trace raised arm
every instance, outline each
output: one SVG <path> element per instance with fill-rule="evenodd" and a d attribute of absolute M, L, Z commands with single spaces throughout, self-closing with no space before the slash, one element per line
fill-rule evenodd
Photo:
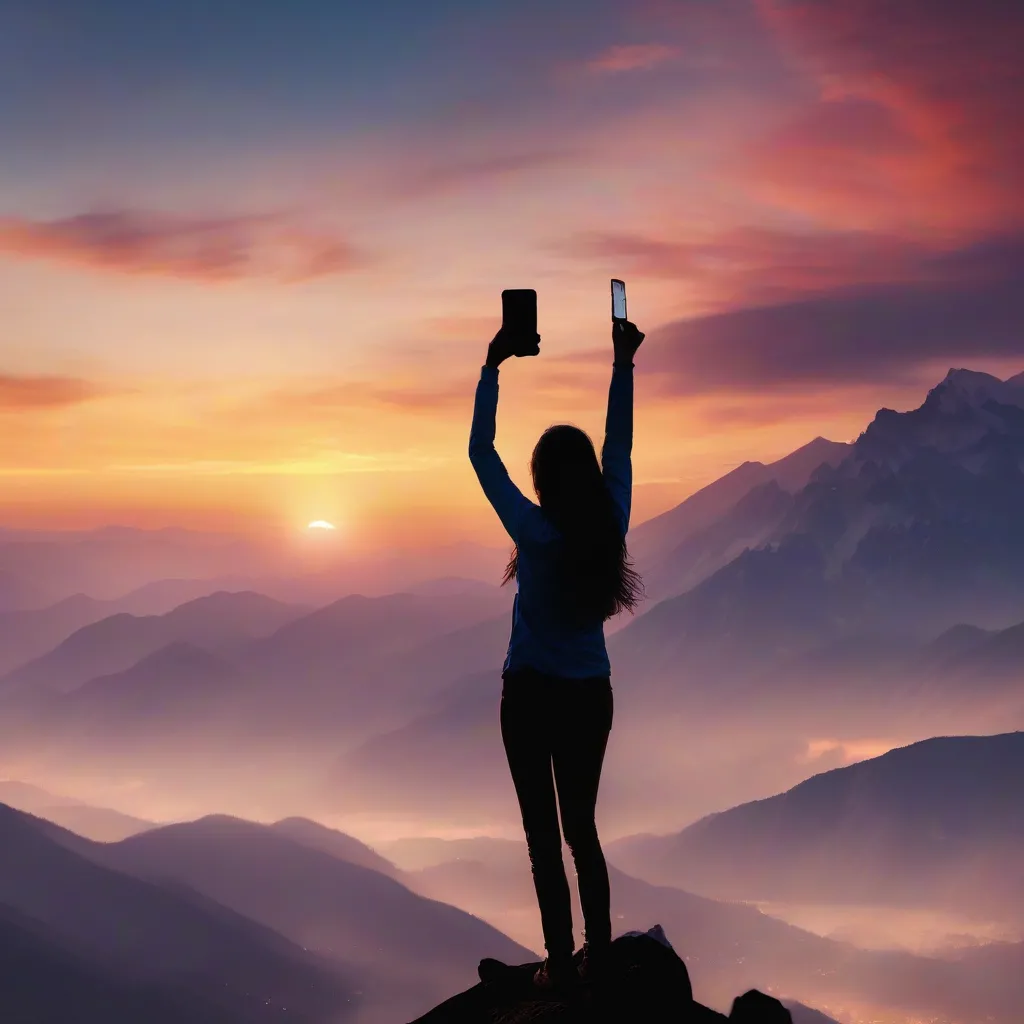
<path fill-rule="evenodd" d="M 631 507 L 632 476 L 631 455 L 633 432 L 633 356 L 645 336 L 632 324 L 626 321 L 616 321 L 613 328 L 613 338 L 615 354 L 608 402 L 602 460 L 603 475 L 616 507 L 624 535 L 628 529 Z"/>
<path fill-rule="evenodd" d="M 514 543 L 519 544 L 521 522 L 533 505 L 513 483 L 494 446 L 498 397 L 498 366 L 509 353 L 503 350 L 499 332 L 488 351 L 487 363 L 483 366 L 477 387 L 469 445 L 469 457 L 485 495 Z"/>

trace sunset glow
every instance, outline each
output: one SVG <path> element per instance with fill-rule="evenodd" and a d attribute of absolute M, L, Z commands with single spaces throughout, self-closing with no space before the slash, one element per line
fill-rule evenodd
<path fill-rule="evenodd" d="M 534 438 L 549 423 L 567 419 L 599 434 L 608 358 L 608 277 L 627 279 L 630 313 L 650 335 L 637 380 L 636 515 L 651 516 L 745 459 L 773 459 L 818 434 L 848 441 L 880 404 L 906 408 L 950 364 L 1008 373 L 1020 369 L 1023 316 L 1011 288 L 1024 209 L 1016 180 L 1022 149 L 1015 47 L 1021 10 L 989 0 L 971 12 L 909 0 L 899 38 L 886 31 L 885 10 L 871 0 L 813 3 L 764 0 L 629 5 L 573 1 L 556 13 L 545 7 L 392 4 L 358 13 L 307 0 L 297 8 L 262 7 L 239 21 L 231 7 L 187 8 L 165 33 L 115 2 L 72 34 L 27 12 L 2 25 L 17 117 L 0 110 L 0 126 L 18 158 L 0 170 L 0 296 L 5 312 L 0 379 L 0 513 L 9 525 L 86 526 L 107 522 L 277 529 L 294 514 L 291 496 L 342 478 L 356 538 L 386 522 L 405 540 L 423 539 L 425 527 L 500 545 L 501 532 L 478 498 L 464 456 L 472 382 L 500 317 L 500 289 L 525 284 L 539 291 L 543 356 L 505 368 L 500 442 L 513 475 L 522 482 Z M 188 40 L 204 38 L 217 61 L 191 63 Z M 269 77 L 264 43 L 279 38 Z M 526 37 L 532 53 L 528 68 L 515 41 Z M 861 304 L 856 318 L 842 304 L 854 293 Z"/>

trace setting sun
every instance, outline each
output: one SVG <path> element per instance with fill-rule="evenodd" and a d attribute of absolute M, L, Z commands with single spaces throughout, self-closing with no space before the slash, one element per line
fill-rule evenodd
<path fill-rule="evenodd" d="M 336 530 L 335 525 L 325 520 L 316 520 L 309 523 L 307 527 L 308 530 L 321 530 L 332 531 Z"/>

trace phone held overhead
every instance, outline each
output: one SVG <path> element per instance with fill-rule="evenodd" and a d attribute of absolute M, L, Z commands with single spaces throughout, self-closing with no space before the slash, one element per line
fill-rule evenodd
<path fill-rule="evenodd" d="M 625 283 L 621 280 L 612 278 L 611 283 L 612 321 L 627 321 L 627 314 Z"/>
<path fill-rule="evenodd" d="M 514 355 L 519 356 L 539 355 L 539 336 L 537 330 L 537 292 L 533 289 L 507 289 L 502 292 L 502 330 L 510 335 L 514 340 Z"/>

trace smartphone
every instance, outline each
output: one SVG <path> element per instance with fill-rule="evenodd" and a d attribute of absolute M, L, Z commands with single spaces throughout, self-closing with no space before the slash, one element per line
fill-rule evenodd
<path fill-rule="evenodd" d="M 515 354 L 519 356 L 535 355 L 539 353 L 537 341 L 537 292 L 533 289 L 507 289 L 502 292 L 502 327 L 513 335 L 520 343 Z"/>
<path fill-rule="evenodd" d="M 627 320 L 627 314 L 625 284 L 622 280 L 612 279 L 611 284 L 612 316 L 612 320 Z"/>

